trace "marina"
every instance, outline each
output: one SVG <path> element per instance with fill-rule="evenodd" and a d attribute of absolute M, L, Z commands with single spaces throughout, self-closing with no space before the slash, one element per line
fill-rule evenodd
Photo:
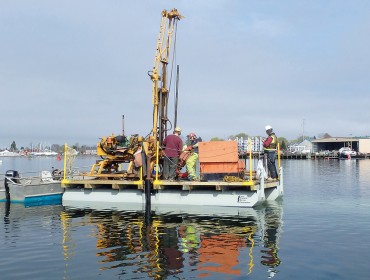
<path fill-rule="evenodd" d="M 325 1 L 318 3 L 242 1 L 178 1 L 179 8 L 162 9 L 172 1 L 84 1 L 8 1 L 2 5 L 0 26 L 3 42 L 0 46 L 1 90 L 3 98 L 0 152 L 0 247 L 1 279 L 53 280 L 94 279 L 204 279 L 211 280 L 310 279 L 360 280 L 369 278 L 370 160 L 369 110 L 368 47 L 368 35 L 370 2 Z"/>
<path fill-rule="evenodd" d="M 337 160 L 341 159 L 338 155 L 337 153 L 335 156 L 335 153 L 330 154 L 326 154 L 322 153 L 323 154 L 317 153 L 284 153 L 280 155 L 282 159 L 302 159 L 321 160 Z M 346 157 L 342 159 L 346 160 L 351 159 L 355 160 L 356 159 L 360 160 L 363 159 L 370 159 L 370 154 L 358 154 L 355 156 L 351 156 L 350 158 Z"/>

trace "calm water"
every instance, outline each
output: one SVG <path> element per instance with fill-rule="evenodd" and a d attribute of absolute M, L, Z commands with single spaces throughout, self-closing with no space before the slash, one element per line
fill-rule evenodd
<path fill-rule="evenodd" d="M 193 279 L 197 278 L 222 279 L 370 279 L 370 160 L 317 161 L 305 160 L 287 160 L 281 162 L 285 170 L 285 196 L 282 201 L 254 209 L 214 209 L 189 207 L 189 209 L 154 209 L 149 216 L 143 211 L 129 211 L 121 209 L 109 209 L 101 204 L 93 209 L 71 209 L 60 205 L 29 207 L 19 204 L 8 205 L 0 202 L 0 263 L 1 279 Z M 62 168 L 62 163 L 53 158 L 27 159 L 10 159 L 2 158 L 3 162 L 0 166 L 0 174 L 11 168 L 20 171 L 39 171 L 43 169 Z M 95 162 L 95 158 L 78 158 L 75 166 L 87 166 Z"/>

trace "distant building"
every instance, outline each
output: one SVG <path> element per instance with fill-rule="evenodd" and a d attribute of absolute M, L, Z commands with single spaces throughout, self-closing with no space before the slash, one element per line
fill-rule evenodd
<path fill-rule="evenodd" d="M 312 140 L 312 151 L 315 152 L 325 151 L 326 150 L 331 151 L 338 150 L 343 147 L 348 147 L 355 151 L 359 153 L 366 154 L 370 154 L 370 136 L 364 137 L 334 137 Z"/>
<path fill-rule="evenodd" d="M 95 150 L 85 150 L 83 154 L 88 155 L 97 155 L 97 151 Z"/>
<path fill-rule="evenodd" d="M 313 148 L 312 142 L 308 139 L 306 139 L 300 143 L 296 143 L 291 145 L 289 145 L 287 150 L 291 153 L 297 153 L 304 154 L 311 153 Z"/>

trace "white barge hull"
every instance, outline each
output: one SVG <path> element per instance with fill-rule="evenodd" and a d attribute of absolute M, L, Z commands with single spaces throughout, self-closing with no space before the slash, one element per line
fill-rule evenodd
<path fill-rule="evenodd" d="M 218 191 L 185 191 L 159 190 L 156 193 L 151 195 L 151 205 L 179 205 L 188 206 L 192 205 L 197 206 L 219 206 L 242 207 L 252 207 L 262 203 L 265 201 L 265 197 L 258 191 L 253 192 L 247 191 L 226 191 L 222 192 Z M 80 189 L 67 189 L 64 191 L 62 202 L 64 206 L 70 206 L 71 203 L 81 201 L 79 202 L 114 203 L 145 204 L 145 193 L 140 190 L 110 190 L 98 189 L 94 190 Z"/>
<path fill-rule="evenodd" d="M 151 197 L 151 205 L 166 206 L 174 205 L 187 207 L 196 206 L 247 207 L 254 207 L 268 200 L 273 201 L 283 196 L 283 186 L 280 182 L 276 187 L 270 188 L 264 188 L 262 183 L 257 190 L 229 190 L 225 191 L 209 190 L 173 190 L 169 189 L 163 190 L 155 190 Z M 145 206 L 145 191 L 138 189 L 133 190 L 123 189 L 104 189 L 70 188 L 66 188 L 62 200 L 63 206 L 68 206 L 75 207 L 81 204 L 88 205 L 107 203 L 118 206 L 122 206 L 122 204 L 126 204 L 134 210 L 141 209 Z"/>
<path fill-rule="evenodd" d="M 188 207 L 195 206 L 207 206 L 238 207 L 247 208 L 259 205 L 266 201 L 273 201 L 283 196 L 283 175 L 282 168 L 280 168 L 280 176 L 278 181 L 272 182 L 267 182 L 262 178 L 254 189 L 245 188 L 231 189 L 227 189 L 227 186 L 218 190 L 214 189 L 199 189 L 195 188 L 183 189 L 173 189 L 169 188 L 161 189 L 155 189 L 151 195 L 150 202 L 152 206 L 168 206 L 172 205 Z M 89 205 L 93 206 L 94 203 L 101 204 L 113 204 L 120 206 L 125 203 L 134 210 L 141 209 L 145 206 L 146 202 L 145 193 L 144 189 L 106 188 L 94 187 L 88 184 L 91 187 L 66 187 L 63 195 L 62 202 L 63 206 L 78 207 L 79 204 Z"/>

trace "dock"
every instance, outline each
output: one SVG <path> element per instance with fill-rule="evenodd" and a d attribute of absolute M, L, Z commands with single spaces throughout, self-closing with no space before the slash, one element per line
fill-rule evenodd
<path fill-rule="evenodd" d="M 302 159 L 321 160 L 319 159 L 326 160 L 339 160 L 339 157 L 336 155 L 329 155 L 310 153 L 305 153 L 307 154 L 299 153 L 283 153 L 285 154 L 281 154 L 280 157 L 282 159 L 293 159 L 297 160 Z M 351 159 L 370 159 L 370 154 L 362 154 L 360 155 L 352 156 Z"/>

